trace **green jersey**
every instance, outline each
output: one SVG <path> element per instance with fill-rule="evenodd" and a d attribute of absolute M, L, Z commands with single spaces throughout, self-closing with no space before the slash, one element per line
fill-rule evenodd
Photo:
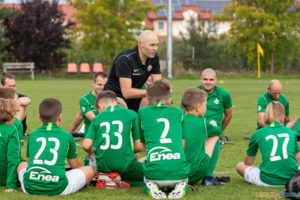
<path fill-rule="evenodd" d="M 287 99 L 284 95 L 280 95 L 279 98 L 274 100 L 269 94 L 269 92 L 266 92 L 262 94 L 258 97 L 257 106 L 257 113 L 263 112 L 264 114 L 266 109 L 266 108 L 268 104 L 274 101 L 276 101 L 280 102 L 283 106 L 285 110 L 285 115 L 288 116 L 289 116 L 289 103 Z"/>
<path fill-rule="evenodd" d="M 90 111 L 92 111 L 95 115 L 95 117 L 98 113 L 95 107 L 95 101 L 96 97 L 93 95 L 91 91 L 89 93 L 84 96 L 80 98 L 79 105 L 80 103 L 80 109 L 82 113 L 83 117 L 84 124 L 85 124 L 84 134 L 85 136 L 87 132 L 91 122 L 91 121 L 84 115 Z"/>
<path fill-rule="evenodd" d="M 217 125 L 218 127 L 222 128 L 222 124 L 223 116 L 224 111 L 232 107 L 232 102 L 230 93 L 224 89 L 223 89 L 219 87 L 215 86 L 213 92 L 210 94 L 208 94 L 207 101 L 207 108 L 206 112 L 204 116 L 207 120 L 207 121 L 213 125 Z M 202 85 L 201 85 L 196 88 L 203 89 Z M 219 136 L 223 135 L 221 133 Z"/>
<path fill-rule="evenodd" d="M 297 141 L 296 137 L 292 130 L 282 125 L 275 121 L 275 122 L 263 128 L 257 130 L 251 137 L 249 144 L 247 155 L 253 157 L 256 155 L 258 149 L 260 149 L 262 160 L 262 162 L 259 167 L 261 171 L 260 174 L 260 178 L 264 183 L 272 185 L 285 185 L 291 176 L 297 172 L 298 168 L 297 162 L 295 158 L 295 154 L 300 151 Z"/>
<path fill-rule="evenodd" d="M 14 125 L 2 124 L 0 124 L 0 161 L 1 159 L 0 166 L 0 185 L 2 186 L 6 185 L 6 189 L 16 189 L 18 180 L 17 169 L 18 164 L 21 162 L 21 155 L 20 140 L 19 140 L 16 128 Z"/>
<path fill-rule="evenodd" d="M 126 172 L 134 159 L 135 161 L 135 156 L 132 147 L 131 139 L 136 140 L 140 139 L 139 130 L 139 124 L 137 115 L 134 111 L 123 108 L 118 105 L 114 106 L 110 106 L 104 111 L 97 115 L 93 120 L 85 137 L 90 139 L 94 141 L 93 145 L 96 149 L 95 152 L 95 156 L 98 170 L 105 173 L 116 171 L 120 173 Z M 132 130 L 132 136 L 130 135 Z"/>
<path fill-rule="evenodd" d="M 206 121 L 206 118 L 200 118 L 192 114 L 185 114 L 184 116 L 183 127 L 183 137 L 185 140 L 185 147 L 184 152 L 185 150 L 186 159 L 190 165 L 191 167 L 191 175 L 192 175 L 199 169 L 203 159 L 204 159 L 205 155 L 205 148 L 204 141 L 205 141 L 207 137 L 218 136 L 220 135 L 221 131 L 219 127 L 211 125 L 211 124 Z"/>
<path fill-rule="evenodd" d="M 17 118 L 16 118 L 15 117 L 14 126 L 16 127 L 17 133 L 20 143 L 21 146 L 25 145 L 24 144 L 23 127 L 22 121 L 21 123 Z"/>
<path fill-rule="evenodd" d="M 49 122 L 45 124 L 31 133 L 28 139 L 27 150 L 27 156 L 29 157 L 28 166 L 24 175 L 24 186 L 26 191 L 30 194 L 43 194 L 54 195 L 62 193 L 65 189 L 68 184 L 68 180 L 66 176 L 65 167 L 65 159 L 73 159 L 77 157 L 76 147 L 75 142 L 72 135 L 61 128 L 54 123 Z"/>
<path fill-rule="evenodd" d="M 300 120 L 297 120 L 296 124 L 294 125 L 293 130 L 295 134 L 300 134 Z"/>
<path fill-rule="evenodd" d="M 147 159 L 143 164 L 145 177 L 150 180 L 178 180 L 187 178 L 190 172 L 190 167 L 186 160 L 182 144 L 183 135 L 182 134 L 183 111 L 179 108 L 167 106 L 160 103 L 156 105 L 143 107 L 138 112 L 141 128 L 141 142 L 145 144 L 147 149 Z"/>

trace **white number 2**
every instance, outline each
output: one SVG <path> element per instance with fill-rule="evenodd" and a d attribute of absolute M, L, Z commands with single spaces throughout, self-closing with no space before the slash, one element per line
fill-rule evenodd
<path fill-rule="evenodd" d="M 40 137 L 36 139 L 36 142 L 42 142 L 42 144 L 39 150 L 35 156 L 34 157 L 33 164 L 45 164 L 50 166 L 55 165 L 58 157 L 57 151 L 58 151 L 60 144 L 60 143 L 58 139 L 53 137 L 48 138 L 48 142 L 54 142 L 55 144 L 54 150 L 53 148 L 48 149 L 50 150 L 50 151 L 53 155 L 53 159 L 51 161 L 47 160 L 40 160 L 39 158 L 41 154 L 42 154 L 45 149 L 47 142 L 46 143 L 46 138 L 42 137 Z"/>
<path fill-rule="evenodd" d="M 273 135 L 270 135 L 265 138 L 267 140 L 272 139 L 273 141 L 273 145 L 272 150 L 270 156 L 270 161 L 277 161 L 282 159 L 279 155 L 275 156 L 277 149 L 278 145 L 278 141 L 277 137 Z M 287 147 L 289 140 L 289 135 L 285 133 L 284 134 L 280 134 L 276 135 L 279 137 L 283 137 L 285 138 L 282 146 L 283 159 L 287 159 L 288 157 L 287 151 Z"/>
<path fill-rule="evenodd" d="M 163 122 L 165 125 L 163 132 L 160 139 L 160 143 L 172 143 L 172 140 L 170 138 L 166 138 L 167 135 L 170 127 L 169 122 L 166 118 L 159 118 L 158 117 L 157 122 Z"/>
<path fill-rule="evenodd" d="M 123 130 L 123 123 L 121 121 L 117 120 L 113 121 L 112 120 L 112 125 L 118 125 L 118 132 L 114 132 L 114 135 L 118 137 L 118 143 L 115 145 L 111 144 L 110 146 L 110 138 L 109 134 L 110 130 L 110 124 L 108 122 L 104 122 L 100 123 L 100 127 L 106 126 L 105 127 L 106 131 L 102 135 L 105 139 L 105 143 L 104 145 L 100 145 L 100 149 L 105 150 L 111 147 L 111 149 L 120 149 L 122 146 L 122 136 L 121 134 Z"/>

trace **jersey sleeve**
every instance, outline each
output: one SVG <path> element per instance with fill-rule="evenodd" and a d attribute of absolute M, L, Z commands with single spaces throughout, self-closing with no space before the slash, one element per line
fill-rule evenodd
<path fill-rule="evenodd" d="M 133 110 L 132 116 L 133 120 L 132 121 L 132 134 L 133 140 L 137 140 L 140 139 L 140 129 L 139 120 L 137 115 Z"/>
<path fill-rule="evenodd" d="M 17 133 L 20 143 L 21 146 L 25 145 L 24 144 L 23 128 L 23 124 L 16 118 L 15 117 L 15 122 L 14 124 L 17 129 Z"/>
<path fill-rule="evenodd" d="M 145 144 L 144 134 L 143 131 L 142 126 L 141 115 L 139 111 L 138 113 L 139 126 L 140 132 L 140 142 Z"/>
<path fill-rule="evenodd" d="M 13 130 L 10 135 L 8 142 L 7 157 L 7 173 L 6 188 L 9 189 L 16 189 L 17 187 L 18 176 L 17 173 L 17 167 L 21 160 L 20 151 L 19 139 L 17 135 L 16 130 Z"/>
<path fill-rule="evenodd" d="M 217 137 L 221 136 L 222 132 L 221 128 L 217 126 L 214 126 L 207 121 L 205 121 L 207 129 L 207 135 L 208 137 L 219 136 Z"/>
<path fill-rule="evenodd" d="M 258 150 L 258 145 L 256 141 L 256 135 L 255 133 L 251 136 L 250 141 L 248 146 L 247 155 L 252 157 L 255 156 Z"/>
<path fill-rule="evenodd" d="M 93 120 L 90 125 L 88 129 L 88 131 L 86 135 L 85 134 L 85 138 L 88 138 L 94 141 L 95 141 L 96 137 L 95 123 L 94 125 L 94 122 L 96 121 Z"/>
<path fill-rule="evenodd" d="M 226 91 L 224 94 L 223 99 L 223 105 L 225 110 L 231 108 L 232 106 L 232 101 L 230 93 Z"/>
<path fill-rule="evenodd" d="M 116 75 L 119 79 L 121 77 L 124 78 L 131 78 L 131 68 L 130 61 L 128 57 L 123 55 L 122 57 L 122 55 L 118 57 L 114 64 L 115 64 L 115 69 Z"/>
<path fill-rule="evenodd" d="M 80 109 L 82 113 L 83 116 L 90 111 L 92 111 L 90 105 L 89 107 L 89 103 L 88 100 L 84 98 L 80 98 L 79 105 L 80 103 Z"/>
<path fill-rule="evenodd" d="M 300 152 L 300 149 L 297 138 L 295 134 L 291 134 L 294 136 L 295 146 L 295 153 L 296 153 Z"/>
<path fill-rule="evenodd" d="M 159 58 L 157 54 L 156 53 L 154 64 L 153 62 L 153 67 L 151 71 L 151 74 L 161 74 L 160 67 Z"/>
<path fill-rule="evenodd" d="M 285 107 L 285 115 L 288 116 L 289 116 L 289 101 L 287 99 L 287 103 Z"/>
<path fill-rule="evenodd" d="M 73 159 L 77 157 L 77 154 L 75 141 L 72 135 L 68 133 L 69 135 L 69 150 L 67 155 L 67 159 Z"/>
<path fill-rule="evenodd" d="M 260 96 L 258 99 L 257 104 L 257 113 L 262 113 L 260 112 L 265 113 L 266 105 L 266 103 L 264 99 Z"/>

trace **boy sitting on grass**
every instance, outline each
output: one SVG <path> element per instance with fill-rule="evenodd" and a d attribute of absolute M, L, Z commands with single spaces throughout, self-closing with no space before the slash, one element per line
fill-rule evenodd
<path fill-rule="evenodd" d="M 147 88 L 146 104 L 148 106 L 141 108 L 138 113 L 141 126 L 141 141 L 144 145 L 144 148 L 147 149 L 147 159 L 144 163 L 144 170 L 145 176 L 144 180 L 146 184 L 147 188 L 145 188 L 149 195 L 156 199 L 167 198 L 166 193 L 159 189 L 164 188 L 173 190 L 168 194 L 168 198 L 180 198 L 184 196 L 188 179 L 187 179 L 190 172 L 190 167 L 186 160 L 182 143 L 183 138 L 182 135 L 182 129 L 183 111 L 179 108 L 169 106 L 171 102 L 170 93 L 170 86 L 168 82 L 162 80 L 151 83 Z"/>
<path fill-rule="evenodd" d="M 99 113 L 93 120 L 83 142 L 83 148 L 90 156 L 95 151 L 95 154 L 97 169 L 102 174 L 97 178 L 101 180 L 96 187 L 113 188 L 126 186 L 126 183 L 120 182 L 120 177 L 117 175 L 113 176 L 114 172 L 118 172 L 123 180 L 131 182 L 138 181 L 142 182 L 144 177 L 142 163 L 135 160 L 135 153 L 142 150 L 142 145 L 140 142 L 140 134 L 138 117 L 135 111 L 129 110 L 118 105 L 118 101 L 115 93 L 111 91 L 103 91 L 97 95 L 95 103 L 96 108 Z M 132 148 L 131 140 L 134 140 L 134 148 Z M 94 151 L 93 146 L 96 147 Z"/>
<path fill-rule="evenodd" d="M 43 124 L 42 126 L 31 133 L 28 139 L 27 148 L 27 156 L 29 159 L 29 163 L 21 163 L 18 167 L 19 178 L 23 192 L 29 194 L 65 195 L 76 192 L 90 182 L 94 175 L 92 168 L 88 166 L 83 166 L 77 156 L 75 141 L 71 134 L 59 127 L 62 121 L 62 104 L 56 99 L 52 98 L 44 99 L 39 106 L 39 117 Z M 72 170 L 66 172 L 65 163 L 66 157 Z"/>
<path fill-rule="evenodd" d="M 15 118 L 15 116 L 19 106 L 15 100 L 12 100 L 0 98 L 0 161 L 1 159 L 0 166 L 0 186 L 6 186 L 5 192 L 13 192 L 16 190 L 18 181 L 17 170 L 18 165 L 21 161 L 21 149 L 16 127 L 13 125 Z"/>
<path fill-rule="evenodd" d="M 273 101 L 267 105 L 265 119 L 267 126 L 259 129 L 251 136 L 246 156 L 244 162 L 237 163 L 236 169 L 239 174 L 244 177 L 245 181 L 260 186 L 265 186 L 269 187 L 274 186 L 283 186 L 287 183 L 291 176 L 297 172 L 300 162 L 300 149 L 295 135 L 292 130 L 284 126 L 285 110 L 281 103 Z M 258 149 L 261 151 L 262 162 L 259 167 L 260 168 L 252 166 Z"/>
<path fill-rule="evenodd" d="M 196 88 L 188 88 L 184 93 L 182 97 L 182 106 L 185 112 L 183 124 L 183 135 L 185 146 L 184 150 L 185 150 L 186 159 L 191 167 L 191 173 L 189 177 L 189 184 L 193 185 L 197 183 L 202 180 L 205 175 L 209 165 L 210 161 L 215 145 L 219 138 L 218 137 L 221 133 L 221 129 L 208 123 L 204 117 L 203 117 L 206 111 L 207 94 L 204 90 Z"/>

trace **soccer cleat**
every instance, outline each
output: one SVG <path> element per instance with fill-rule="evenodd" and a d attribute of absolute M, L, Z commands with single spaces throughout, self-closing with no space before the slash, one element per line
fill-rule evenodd
<path fill-rule="evenodd" d="M 94 185 L 98 188 L 109 189 L 114 189 L 118 188 L 118 184 L 117 183 L 112 181 L 110 182 L 101 181 L 97 181 L 96 185 Z"/>
<path fill-rule="evenodd" d="M 202 185 L 209 186 L 214 186 L 223 184 L 225 184 L 219 181 L 215 178 L 212 176 L 205 176 L 202 181 Z"/>
<path fill-rule="evenodd" d="M 121 181 L 121 177 L 118 172 L 102 173 L 100 172 L 96 174 L 96 180 L 100 181 L 111 182 Z"/>
<path fill-rule="evenodd" d="M 186 182 L 181 182 L 176 184 L 174 189 L 173 191 L 169 193 L 168 198 L 171 199 L 177 199 L 181 198 L 185 195 L 186 185 L 187 187 Z"/>
<path fill-rule="evenodd" d="M 158 185 L 151 181 L 148 181 L 146 184 L 148 191 L 149 196 L 155 199 L 163 199 L 167 198 L 166 194 L 163 191 L 159 190 Z"/>
<path fill-rule="evenodd" d="M 122 181 L 117 181 L 116 183 L 118 187 L 118 188 L 129 189 L 131 188 L 129 187 L 131 187 L 129 183 Z"/>

